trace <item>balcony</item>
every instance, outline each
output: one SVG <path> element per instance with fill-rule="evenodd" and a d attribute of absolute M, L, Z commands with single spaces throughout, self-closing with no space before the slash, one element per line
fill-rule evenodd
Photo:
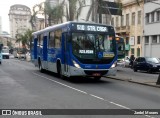
<path fill-rule="evenodd" d="M 115 27 L 116 31 L 116 33 L 119 33 L 124 32 L 129 33 L 130 31 L 130 26 L 122 26 L 120 27 Z"/>

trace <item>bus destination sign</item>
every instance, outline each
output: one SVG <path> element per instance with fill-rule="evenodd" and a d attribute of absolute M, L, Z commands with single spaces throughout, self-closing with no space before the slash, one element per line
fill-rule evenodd
<path fill-rule="evenodd" d="M 108 31 L 107 27 L 103 26 L 91 25 L 90 25 L 76 24 L 76 30 L 85 31 L 89 31 L 102 32 L 108 32 Z"/>

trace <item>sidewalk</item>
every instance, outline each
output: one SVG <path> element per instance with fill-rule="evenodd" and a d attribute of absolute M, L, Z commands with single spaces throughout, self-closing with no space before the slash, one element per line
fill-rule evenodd
<path fill-rule="evenodd" d="M 126 81 L 139 84 L 151 86 L 155 87 L 159 87 L 160 89 L 160 85 L 156 85 L 156 84 L 158 77 L 159 74 L 157 73 L 150 74 L 145 72 L 134 72 L 132 69 L 128 68 L 119 67 L 117 68 L 118 70 L 116 76 L 111 76 L 107 77 L 107 78 L 119 80 L 124 81 Z"/>

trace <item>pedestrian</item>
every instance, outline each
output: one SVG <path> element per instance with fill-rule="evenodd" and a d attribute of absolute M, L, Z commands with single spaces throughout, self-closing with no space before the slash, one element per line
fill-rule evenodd
<path fill-rule="evenodd" d="M 158 78 L 158 79 L 156 83 L 158 85 L 160 85 L 160 72 Z"/>
<path fill-rule="evenodd" d="M 132 67 L 130 68 L 133 68 L 133 62 L 135 59 L 134 55 L 131 55 L 130 58 L 130 64 L 128 64 Z"/>

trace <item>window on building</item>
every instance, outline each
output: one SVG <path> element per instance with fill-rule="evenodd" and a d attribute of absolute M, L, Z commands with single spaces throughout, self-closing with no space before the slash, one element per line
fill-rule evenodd
<path fill-rule="evenodd" d="M 154 22 L 154 12 L 152 12 L 151 15 L 151 22 Z"/>
<path fill-rule="evenodd" d="M 145 36 L 145 43 L 148 44 L 149 42 L 149 36 Z"/>
<path fill-rule="evenodd" d="M 116 27 L 120 26 L 119 25 L 119 17 L 117 15 L 116 20 Z"/>
<path fill-rule="evenodd" d="M 160 21 L 160 11 L 157 11 L 156 14 L 157 21 Z"/>
<path fill-rule="evenodd" d="M 157 35 L 153 35 L 155 36 L 152 36 L 152 43 L 157 43 Z"/>
<path fill-rule="evenodd" d="M 149 13 L 146 13 L 146 23 L 149 23 Z"/>
<path fill-rule="evenodd" d="M 129 26 L 129 14 L 126 14 L 126 26 Z"/>
<path fill-rule="evenodd" d="M 141 24 L 141 11 L 138 11 L 138 24 Z"/>
<path fill-rule="evenodd" d="M 135 25 L 135 12 L 133 12 L 132 15 L 132 25 Z"/>
<path fill-rule="evenodd" d="M 114 18 L 112 18 L 111 23 L 112 26 L 114 26 Z"/>
<path fill-rule="evenodd" d="M 131 48 L 131 55 L 134 55 L 134 48 Z"/>
<path fill-rule="evenodd" d="M 124 26 L 124 15 L 122 15 L 121 18 L 121 26 Z"/>
<path fill-rule="evenodd" d="M 137 48 L 137 57 L 140 57 L 140 48 Z"/>
<path fill-rule="evenodd" d="M 140 44 L 141 40 L 140 41 L 140 36 L 137 36 L 137 44 Z"/>

